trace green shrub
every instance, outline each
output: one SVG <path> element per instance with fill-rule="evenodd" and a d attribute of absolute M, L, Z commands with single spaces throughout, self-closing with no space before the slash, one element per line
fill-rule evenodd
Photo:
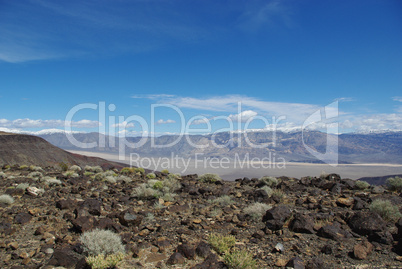
<path fill-rule="evenodd" d="M 355 186 L 359 189 L 362 190 L 366 189 L 370 187 L 370 184 L 369 183 L 365 181 L 358 180 L 355 182 Z"/>
<path fill-rule="evenodd" d="M 95 173 L 102 173 L 103 171 L 103 169 L 99 166 L 88 166 L 88 165 L 84 167 L 84 170 L 87 171 Z"/>
<path fill-rule="evenodd" d="M 23 189 L 25 191 L 29 186 L 29 184 L 27 183 L 20 183 L 22 184 L 18 184 L 16 188 L 17 189 Z"/>
<path fill-rule="evenodd" d="M 147 183 L 142 183 L 144 184 L 141 184 L 133 190 L 133 191 L 132 195 L 140 199 L 143 199 L 156 198 L 160 197 L 163 194 L 158 190 L 154 189 L 151 187 L 149 187 Z"/>
<path fill-rule="evenodd" d="M 11 196 L 7 194 L 2 194 L 4 195 L 0 195 L 0 203 L 6 204 L 9 205 L 15 202 L 14 201 L 13 197 L 11 197 Z"/>
<path fill-rule="evenodd" d="M 259 189 L 261 189 L 265 191 L 269 197 L 271 197 L 273 193 L 272 187 L 271 189 L 269 186 L 265 185 L 264 186 Z"/>
<path fill-rule="evenodd" d="M 46 184 L 51 185 L 61 185 L 62 183 L 61 181 L 55 178 L 47 177 L 46 176 L 43 180 Z"/>
<path fill-rule="evenodd" d="M 220 234 L 211 234 L 208 239 L 208 242 L 215 251 L 220 254 L 224 253 L 228 251 L 233 247 L 234 247 L 236 240 L 234 236 L 232 235 L 225 236 Z"/>
<path fill-rule="evenodd" d="M 152 184 L 152 187 L 153 189 L 162 190 L 164 185 L 163 185 L 162 181 L 157 180 L 157 181 Z"/>
<path fill-rule="evenodd" d="M 86 261 L 89 266 L 93 269 L 102 269 L 115 268 L 118 263 L 124 259 L 125 255 L 124 253 L 119 253 L 115 254 L 112 254 L 105 257 L 105 255 L 104 254 L 100 254 L 96 256 L 90 256 L 86 258 Z"/>
<path fill-rule="evenodd" d="M 223 195 L 223 196 L 216 198 L 213 200 L 209 200 L 210 203 L 217 204 L 221 206 L 226 206 L 234 203 L 231 197 L 227 195 Z"/>
<path fill-rule="evenodd" d="M 219 175 L 211 173 L 207 173 L 202 175 L 199 177 L 199 179 L 201 182 L 210 183 L 214 183 L 218 181 L 222 181 L 221 177 Z"/>
<path fill-rule="evenodd" d="M 4 179 L 8 177 L 7 176 L 4 172 L 0 172 L 0 179 Z"/>
<path fill-rule="evenodd" d="M 7 170 L 11 168 L 11 166 L 10 165 L 6 165 L 2 168 L 5 170 Z"/>
<path fill-rule="evenodd" d="M 40 179 L 44 176 L 43 175 L 41 172 L 37 171 L 33 172 L 32 172 L 27 175 L 27 177 L 35 179 Z"/>
<path fill-rule="evenodd" d="M 135 172 L 138 173 L 145 174 L 145 169 L 140 167 L 136 168 L 135 167 Z"/>
<path fill-rule="evenodd" d="M 129 175 L 135 173 L 135 169 L 133 168 L 127 167 L 125 167 L 121 169 L 120 173 L 124 175 Z"/>
<path fill-rule="evenodd" d="M 149 173 L 145 176 L 149 179 L 155 179 L 156 177 L 155 173 Z"/>
<path fill-rule="evenodd" d="M 67 171 L 69 166 L 67 166 L 69 165 L 63 162 L 62 162 L 58 164 L 60 165 L 59 166 L 62 171 Z"/>
<path fill-rule="evenodd" d="M 21 170 L 27 169 L 29 167 L 26 165 L 22 165 L 18 168 Z"/>
<path fill-rule="evenodd" d="M 165 193 L 166 192 L 174 192 L 180 189 L 181 188 L 181 184 L 180 183 L 176 178 L 177 177 L 170 177 L 169 175 L 169 177 L 165 179 L 162 181 Z"/>
<path fill-rule="evenodd" d="M 168 169 L 164 169 L 160 172 L 164 174 L 169 174 L 169 170 Z"/>
<path fill-rule="evenodd" d="M 398 219 L 402 217 L 402 215 L 399 211 L 399 210 L 398 206 L 394 205 L 388 200 L 375 199 L 371 204 L 370 207 L 369 207 L 371 211 L 378 213 L 384 220 L 392 222 L 396 222 Z"/>
<path fill-rule="evenodd" d="M 394 191 L 401 192 L 402 190 L 402 178 L 398 177 L 393 177 L 395 178 L 388 178 L 386 182 L 387 186 L 388 186 L 389 190 Z"/>
<path fill-rule="evenodd" d="M 244 208 L 243 212 L 248 215 L 255 221 L 261 220 L 263 216 L 264 214 L 265 216 L 266 211 L 272 208 L 272 206 L 262 203 L 257 202 L 253 204 L 245 208 Z"/>
<path fill-rule="evenodd" d="M 257 264 L 256 262 L 253 258 L 252 254 L 244 250 L 236 250 L 230 253 L 226 253 L 224 257 L 224 262 L 228 267 L 230 269 L 255 269 L 257 268 Z"/>
<path fill-rule="evenodd" d="M 75 165 L 71 166 L 68 170 L 73 171 L 77 173 L 81 172 L 82 171 L 81 167 L 77 165 Z"/>
<path fill-rule="evenodd" d="M 88 177 L 94 175 L 94 173 L 89 171 L 85 171 L 84 173 L 85 174 L 83 175 Z"/>
<path fill-rule="evenodd" d="M 107 255 L 121 253 L 125 253 L 125 249 L 122 243 L 121 238 L 118 234 L 113 233 L 112 231 L 95 229 L 91 231 L 85 232 L 80 236 L 80 240 L 83 246 L 84 251 L 89 255 L 94 256 L 101 254 Z"/>
<path fill-rule="evenodd" d="M 260 182 L 267 186 L 272 188 L 277 186 L 279 182 L 277 178 L 269 176 L 264 176 L 259 179 Z"/>
<path fill-rule="evenodd" d="M 121 176 L 116 177 L 116 181 L 122 181 L 126 183 L 128 183 L 132 182 L 132 179 L 129 177 L 123 175 L 119 175 Z"/>
<path fill-rule="evenodd" d="M 285 193 L 282 190 L 276 189 L 274 190 L 273 191 L 271 197 L 275 197 L 279 199 L 280 201 L 281 202 L 282 202 L 284 197 L 285 197 Z"/>

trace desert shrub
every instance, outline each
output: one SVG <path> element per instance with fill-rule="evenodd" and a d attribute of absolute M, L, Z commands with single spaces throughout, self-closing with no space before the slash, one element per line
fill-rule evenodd
<path fill-rule="evenodd" d="M 107 176 L 102 180 L 110 183 L 117 183 L 117 178 L 112 176 Z"/>
<path fill-rule="evenodd" d="M 163 189 L 163 185 L 162 181 L 157 180 L 153 181 L 155 180 L 151 180 L 149 181 L 150 183 L 152 188 L 154 189 L 161 190 Z M 152 183 L 150 182 L 152 181 Z"/>
<path fill-rule="evenodd" d="M 18 167 L 20 168 L 18 169 L 23 170 L 28 168 L 28 166 L 26 165 L 22 165 Z"/>
<path fill-rule="evenodd" d="M 399 210 L 398 206 L 394 205 L 388 200 L 375 199 L 372 203 L 371 203 L 369 207 L 371 211 L 378 213 L 384 220 L 394 222 L 398 220 L 398 219 L 402 217 L 402 215 L 399 211 Z"/>
<path fill-rule="evenodd" d="M 58 179 L 49 177 L 45 177 L 43 180 L 46 184 L 51 185 L 60 185 L 63 183 Z"/>
<path fill-rule="evenodd" d="M 29 184 L 27 183 L 20 183 L 22 184 L 18 184 L 16 188 L 17 189 L 23 189 L 25 191 L 29 186 Z"/>
<path fill-rule="evenodd" d="M 279 182 L 277 178 L 269 176 L 264 176 L 259 179 L 260 182 L 267 186 L 272 188 L 277 186 Z"/>
<path fill-rule="evenodd" d="M 273 193 L 272 187 L 271 189 L 269 186 L 265 185 L 264 186 L 259 189 L 261 189 L 265 191 L 270 198 Z"/>
<path fill-rule="evenodd" d="M 61 162 L 60 164 L 59 162 L 59 166 L 62 172 L 63 171 L 67 171 L 69 166 L 67 166 L 69 165 L 63 162 Z"/>
<path fill-rule="evenodd" d="M 77 165 L 74 165 L 69 168 L 70 171 L 74 171 L 74 172 L 78 173 L 82 171 L 81 167 Z"/>
<path fill-rule="evenodd" d="M 85 171 L 84 173 L 85 174 L 83 175 L 88 177 L 94 175 L 94 173 L 89 171 Z"/>
<path fill-rule="evenodd" d="M 121 238 L 118 234 L 113 233 L 112 231 L 95 229 L 91 231 L 85 232 L 80 236 L 80 240 L 83 246 L 84 251 L 89 255 L 96 256 L 100 254 L 108 255 L 113 254 L 121 253 L 125 253 L 125 249 L 122 243 Z"/>
<path fill-rule="evenodd" d="M 44 176 L 43 175 L 41 172 L 37 171 L 33 172 L 32 172 L 27 175 L 27 177 L 35 179 L 40 179 Z"/>
<path fill-rule="evenodd" d="M 220 234 L 211 234 L 208 238 L 208 242 L 215 251 L 220 254 L 224 253 L 228 251 L 233 247 L 234 247 L 236 240 L 234 236 L 232 235 L 225 236 Z"/>
<path fill-rule="evenodd" d="M 402 178 L 395 176 L 397 177 L 389 178 L 387 179 L 386 183 L 389 189 L 389 190 L 394 191 L 401 192 L 402 190 Z"/>
<path fill-rule="evenodd" d="M 33 165 L 32 164 L 29 168 L 30 171 L 35 171 L 44 172 L 44 171 L 41 167 Z"/>
<path fill-rule="evenodd" d="M 10 169 L 12 167 L 9 165 L 4 165 L 3 169 L 6 170 Z"/>
<path fill-rule="evenodd" d="M 226 253 L 224 257 L 224 262 L 228 267 L 230 269 L 255 269 L 257 268 L 257 264 L 255 260 L 253 259 L 253 255 L 248 252 L 244 250 L 236 250 L 230 253 Z"/>
<path fill-rule="evenodd" d="M 11 198 L 11 196 L 7 194 L 2 194 L 4 195 L 0 195 L 0 203 L 6 204 L 8 205 L 14 203 L 14 200 L 12 196 Z"/>
<path fill-rule="evenodd" d="M 282 202 L 284 197 L 285 197 L 285 193 L 282 190 L 276 189 L 274 190 L 273 191 L 271 197 L 275 197 L 279 199 L 280 201 L 281 202 Z"/>
<path fill-rule="evenodd" d="M 255 221 L 261 220 L 263 215 L 265 215 L 266 211 L 272 208 L 272 206 L 262 203 L 257 202 L 253 204 L 245 208 L 244 208 L 243 212 L 248 215 Z"/>
<path fill-rule="evenodd" d="M 155 220 L 155 215 L 152 213 L 147 213 L 144 219 L 146 222 L 150 222 Z"/>
<path fill-rule="evenodd" d="M 155 173 L 149 173 L 145 176 L 149 179 L 155 179 L 156 177 Z"/>
<path fill-rule="evenodd" d="M 162 181 L 165 192 L 170 192 L 174 192 L 180 189 L 181 188 L 181 184 L 180 183 L 176 178 L 176 177 L 171 176 L 173 177 L 168 177 Z M 167 191 L 166 190 L 167 187 Z"/>
<path fill-rule="evenodd" d="M 63 175 L 69 178 L 75 178 L 79 177 L 79 173 L 78 175 L 75 171 L 70 170 L 65 172 L 64 171 Z"/>
<path fill-rule="evenodd" d="M 86 261 L 89 266 L 93 269 L 102 269 L 115 268 L 118 263 L 124 259 L 125 255 L 124 253 L 116 253 L 118 254 L 113 254 L 106 256 L 104 254 L 100 254 L 96 256 L 90 256 L 86 258 Z"/>
<path fill-rule="evenodd" d="M 133 191 L 132 195 L 140 199 L 144 199 L 155 198 L 159 197 L 163 194 L 158 190 L 154 189 L 151 187 L 149 187 L 147 183 L 142 183 L 144 184 L 141 184 L 133 190 Z"/>
<path fill-rule="evenodd" d="M 121 169 L 120 173 L 124 175 L 129 175 L 135 173 L 135 168 L 125 167 Z"/>
<path fill-rule="evenodd" d="M 369 183 L 365 181 L 358 180 L 355 182 L 355 186 L 359 189 L 362 190 L 366 189 L 370 187 L 370 184 Z"/>
<path fill-rule="evenodd" d="M 320 174 L 320 178 L 323 179 L 327 178 L 329 175 L 329 174 L 324 171 L 323 170 Z"/>
<path fill-rule="evenodd" d="M 135 167 L 135 171 L 136 173 L 145 174 L 145 169 L 140 167 L 136 168 Z"/>
<path fill-rule="evenodd" d="M 199 177 L 199 179 L 201 182 L 210 183 L 214 183 L 218 181 L 222 181 L 221 177 L 219 175 L 211 173 L 207 173 L 202 175 Z"/>
<path fill-rule="evenodd" d="M 84 170 L 89 172 L 98 173 L 102 173 L 103 171 L 103 169 L 99 166 L 90 166 L 88 165 L 84 167 Z"/>
<path fill-rule="evenodd" d="M 160 201 L 156 201 L 153 206 L 155 210 L 156 209 L 157 210 L 165 208 L 166 207 L 162 204 L 158 202 Z"/>
<path fill-rule="evenodd" d="M 222 195 L 224 196 L 221 196 L 212 200 L 208 200 L 210 203 L 217 204 L 221 206 L 226 206 L 234 203 L 231 197 L 227 195 Z"/>
<path fill-rule="evenodd" d="M 216 207 L 210 211 L 209 214 L 210 217 L 214 217 L 222 215 L 223 212 L 222 209 L 221 209 L 217 207 Z"/>
<path fill-rule="evenodd" d="M 164 169 L 160 172 L 164 174 L 169 174 L 169 170 L 168 169 Z"/>
<path fill-rule="evenodd" d="M 174 197 L 177 195 L 173 193 L 167 193 L 163 194 L 160 198 L 161 198 L 165 201 L 169 202 L 173 202 L 174 201 Z"/>
<path fill-rule="evenodd" d="M 122 181 L 126 183 L 128 183 L 132 182 L 132 179 L 129 177 L 122 175 L 120 175 L 116 177 L 116 181 Z"/>
<path fill-rule="evenodd" d="M 0 179 L 4 179 L 8 177 L 7 176 L 4 172 L 0 172 Z"/>

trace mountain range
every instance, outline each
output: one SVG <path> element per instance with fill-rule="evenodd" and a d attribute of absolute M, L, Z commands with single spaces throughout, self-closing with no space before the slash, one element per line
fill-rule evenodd
<path fill-rule="evenodd" d="M 205 157 L 215 157 L 220 158 L 225 157 L 233 159 L 237 156 L 242 158 L 246 155 L 251 158 L 263 158 L 273 154 L 277 158 L 282 157 L 288 162 L 320 163 L 321 161 L 313 156 L 308 150 L 306 146 L 319 153 L 325 153 L 327 146 L 327 138 L 338 141 L 338 163 L 381 163 L 402 164 L 402 132 L 366 133 L 367 134 L 353 133 L 334 135 L 330 135 L 317 131 L 291 132 L 280 132 L 256 131 L 255 132 L 241 133 L 222 132 L 213 134 L 201 135 L 191 135 L 181 137 L 177 135 L 166 135 L 158 137 L 131 137 L 121 138 L 95 133 L 74 133 L 72 137 L 81 143 L 97 143 L 96 147 L 82 149 L 70 142 L 65 133 L 47 133 L 40 136 L 52 144 L 66 150 L 81 150 L 106 153 L 120 153 L 123 148 L 125 154 L 135 153 L 145 156 L 159 157 L 174 154 L 181 157 L 192 157 L 196 154 L 201 154 Z M 132 147 L 125 144 L 139 143 L 144 138 L 144 145 Z M 99 146 L 101 141 L 104 141 L 104 146 Z"/>

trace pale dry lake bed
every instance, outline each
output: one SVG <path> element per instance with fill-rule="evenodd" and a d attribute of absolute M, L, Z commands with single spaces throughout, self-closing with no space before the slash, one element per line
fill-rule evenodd
<path fill-rule="evenodd" d="M 279 176 L 284 176 L 300 178 L 306 176 L 318 176 L 323 172 L 340 174 L 342 178 L 346 178 L 357 179 L 363 177 L 374 177 L 381 176 L 402 174 L 402 164 L 340 164 L 333 166 L 326 164 L 297 163 L 287 162 L 272 164 L 268 163 L 250 162 L 246 163 L 232 162 L 206 161 L 182 160 L 178 159 L 176 160 L 166 157 L 156 158 L 144 157 L 131 162 L 132 165 L 146 168 L 152 170 L 159 170 L 167 169 L 172 173 L 179 173 L 183 175 L 190 174 L 216 173 L 226 180 L 233 180 L 244 177 L 260 177 L 265 175 L 278 177 Z M 120 160 L 117 154 L 93 152 L 81 151 L 71 151 L 69 152 L 90 156 L 98 157 L 113 161 L 125 163 L 130 167 L 130 159 L 128 155 L 124 160 Z"/>

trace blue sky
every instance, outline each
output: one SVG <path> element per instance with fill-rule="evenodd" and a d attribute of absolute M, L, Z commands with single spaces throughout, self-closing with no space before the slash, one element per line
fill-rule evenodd
<path fill-rule="evenodd" d="M 281 130 L 299 129 L 312 113 L 338 100 L 338 116 L 329 122 L 339 122 L 339 132 L 385 130 L 402 130 L 402 1 L 357 0 L 353 1 L 286 1 L 206 1 L 134 1 L 76 1 L 22 0 L 18 1 L 0 1 L 0 130 L 34 132 L 51 129 L 64 130 L 64 123 L 70 111 L 80 105 L 84 107 L 71 117 L 72 131 L 102 131 L 134 135 L 176 133 L 184 126 L 187 132 L 206 132 L 209 123 L 210 131 L 269 128 L 275 121 Z M 104 103 L 105 109 L 105 121 L 98 115 Z M 98 105 L 95 110 L 83 104 Z M 108 108 L 111 104 L 116 108 L 112 111 Z"/>

